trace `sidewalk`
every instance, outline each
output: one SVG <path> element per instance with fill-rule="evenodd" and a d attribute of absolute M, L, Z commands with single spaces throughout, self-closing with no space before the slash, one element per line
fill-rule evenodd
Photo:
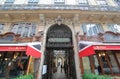
<path fill-rule="evenodd" d="M 66 76 L 65 73 L 63 68 L 61 73 L 61 67 L 59 66 L 56 73 L 53 74 L 53 78 L 51 79 L 66 79 Z"/>

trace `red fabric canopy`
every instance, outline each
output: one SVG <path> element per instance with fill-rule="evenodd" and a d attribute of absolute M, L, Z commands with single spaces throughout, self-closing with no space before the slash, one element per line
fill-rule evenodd
<path fill-rule="evenodd" d="M 86 46 L 86 47 L 79 51 L 79 57 L 83 57 L 88 56 L 95 54 L 95 52 L 93 48 L 93 46 Z"/>
<path fill-rule="evenodd" d="M 32 56 L 36 58 L 40 58 L 41 57 L 40 44 L 38 45 L 28 45 L 27 47 L 26 54 Z"/>
<path fill-rule="evenodd" d="M 83 57 L 95 54 L 95 50 L 120 50 L 120 45 L 116 45 L 108 44 L 97 44 L 99 45 L 95 45 L 87 46 L 79 51 L 79 57 Z"/>
<path fill-rule="evenodd" d="M 28 43 L 14 44 L 0 44 L 0 51 L 22 51 L 26 52 L 26 55 L 30 56 L 28 55 L 35 57 L 36 58 L 40 58 L 41 56 L 41 50 L 40 52 L 41 48 L 41 43 L 40 42 L 37 42 L 33 43 Z"/>

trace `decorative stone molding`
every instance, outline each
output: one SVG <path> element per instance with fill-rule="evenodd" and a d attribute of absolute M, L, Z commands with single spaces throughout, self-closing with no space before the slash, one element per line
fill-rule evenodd
<path fill-rule="evenodd" d="M 45 25 L 45 15 L 43 14 L 39 14 L 40 24 L 41 25 Z"/>
<path fill-rule="evenodd" d="M 68 18 L 64 18 L 63 24 L 65 24 L 69 26 L 70 25 L 73 23 L 72 19 Z"/>
<path fill-rule="evenodd" d="M 33 41 L 39 41 L 39 42 L 43 41 L 44 32 L 43 31 L 39 31 L 33 38 Z"/>
<path fill-rule="evenodd" d="M 19 42 L 20 40 L 20 35 L 18 34 L 16 34 L 12 32 L 6 32 L 8 33 L 0 34 L 0 41 L 3 42 Z"/>
<path fill-rule="evenodd" d="M 54 24 L 56 23 L 54 18 L 46 18 L 46 25 L 47 25 L 51 24 L 49 25 Z"/>
<path fill-rule="evenodd" d="M 91 36 L 87 36 L 84 34 L 85 35 L 81 35 L 77 34 L 77 40 L 80 41 L 86 41 L 99 42 L 120 42 L 120 33 L 116 33 L 109 31 L 107 31 L 103 33 L 99 33 L 98 35 Z"/>
<path fill-rule="evenodd" d="M 56 23 L 59 25 L 61 25 L 63 23 L 63 19 L 62 19 L 61 15 L 58 15 L 56 19 Z"/>

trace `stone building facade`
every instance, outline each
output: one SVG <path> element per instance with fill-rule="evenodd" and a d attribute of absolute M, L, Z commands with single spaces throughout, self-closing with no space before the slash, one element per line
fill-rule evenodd
<path fill-rule="evenodd" d="M 98 73 L 97 68 L 98 64 L 102 66 L 102 74 L 120 75 L 120 50 L 110 49 L 112 50 L 95 50 L 96 54 L 97 55 L 82 57 L 82 59 L 79 55 L 79 50 L 81 50 L 79 47 L 79 43 L 83 45 L 83 42 L 94 42 L 111 45 L 113 44 L 118 46 L 120 49 L 120 1 L 118 0 L 21 0 L 1 0 L 0 3 L 0 42 L 9 44 L 10 43 L 20 43 L 37 42 L 41 42 L 42 45 L 41 50 L 43 54 L 40 59 L 39 65 L 39 69 L 38 73 L 41 74 L 37 76 L 37 78 L 41 78 L 42 77 L 42 73 L 43 66 L 47 65 L 47 74 L 43 75 L 46 79 L 46 76 L 52 78 L 51 72 L 53 71 L 55 67 L 57 67 L 59 57 L 62 61 L 62 65 L 68 64 L 70 65 L 68 69 L 68 76 L 70 76 L 75 79 L 80 79 L 82 74 L 86 72 Z M 108 60 L 102 61 L 103 58 L 98 54 L 101 52 L 105 52 L 107 59 Z M 107 64 L 106 71 L 103 66 L 105 62 Z M 92 65 L 94 60 L 95 62 L 96 60 L 95 65 Z M 113 57 L 113 52 L 116 52 Z M 111 63 L 115 61 L 117 61 L 113 64 Z M 50 65 L 49 62 L 54 64 Z M 50 59 L 47 59 L 47 55 L 48 57 Z M 111 73 L 107 73 L 107 71 L 109 72 Z M 71 63 L 74 62 L 74 64 Z M 86 62 L 88 63 L 83 63 Z M 72 73 L 75 72 L 77 73 Z M 66 63 L 65 62 L 66 59 Z"/>

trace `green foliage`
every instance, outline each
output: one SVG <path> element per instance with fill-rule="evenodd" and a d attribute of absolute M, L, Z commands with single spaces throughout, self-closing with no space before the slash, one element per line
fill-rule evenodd
<path fill-rule="evenodd" d="M 82 78 L 85 79 L 113 79 L 109 76 L 105 75 L 97 75 L 90 73 L 86 73 L 82 75 Z"/>
<path fill-rule="evenodd" d="M 30 74 L 26 75 L 22 75 L 18 77 L 14 78 L 15 79 L 34 79 L 34 78 L 33 74 Z"/>

